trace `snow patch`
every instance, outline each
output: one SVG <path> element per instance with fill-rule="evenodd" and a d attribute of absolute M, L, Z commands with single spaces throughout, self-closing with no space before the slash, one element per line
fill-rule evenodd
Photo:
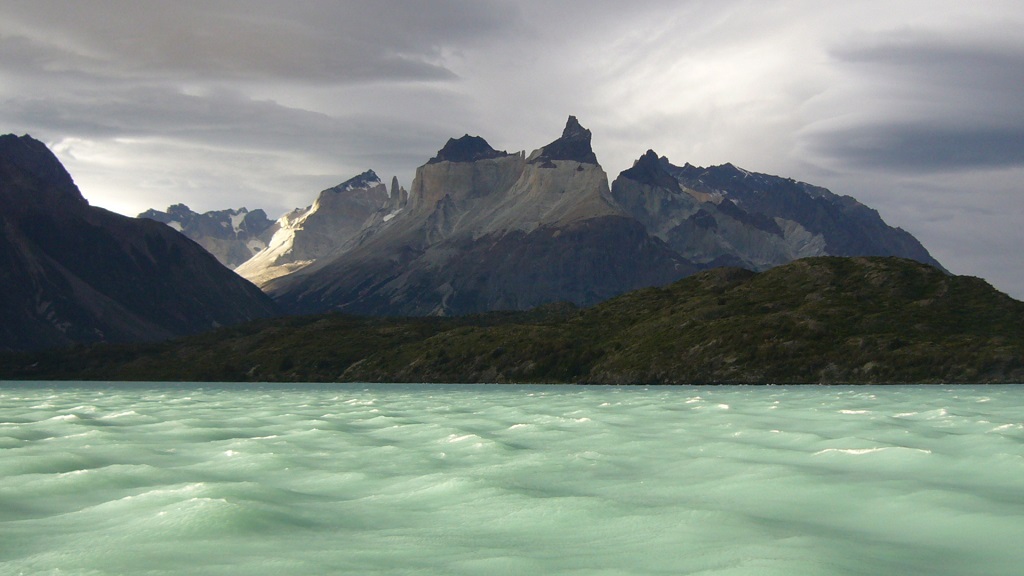
<path fill-rule="evenodd" d="M 262 251 L 267 247 L 266 243 L 256 238 L 248 240 L 246 244 L 248 249 L 254 254 L 258 253 Z"/>
<path fill-rule="evenodd" d="M 237 213 L 231 213 L 230 215 L 231 225 L 236 235 L 241 231 L 241 224 L 245 218 L 247 214 L 246 212 L 242 211 Z"/>

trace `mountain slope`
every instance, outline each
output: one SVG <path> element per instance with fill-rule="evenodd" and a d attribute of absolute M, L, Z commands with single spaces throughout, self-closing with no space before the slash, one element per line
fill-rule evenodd
<path fill-rule="evenodd" d="M 731 383 L 967 383 L 1024 381 L 1024 305 L 976 278 L 954 276 L 908 259 L 821 257 L 801 260 L 758 273 L 731 267 L 701 272 L 666 287 L 634 291 L 587 310 L 555 305 L 531 311 L 451 318 L 361 318 L 335 314 L 264 321 L 155 346 L 128 348 L 105 347 L 34 356 L 0 356 L 0 378 L 61 378 L 179 380 L 454 382 L 570 382 L 624 384 Z"/>
<path fill-rule="evenodd" d="M 133 219 L 89 206 L 68 174 L 45 145 L 27 136 L 0 135 L 0 271 L 4 287 L 0 302 L 0 349 L 33 349 L 92 342 L 126 342 L 159 340 L 269 316 L 277 311 L 273 303 L 255 287 L 222 266 L 212 255 L 171 228 L 153 221 Z"/>
<path fill-rule="evenodd" d="M 390 193 L 373 170 L 369 170 L 334 187 L 322 191 L 314 203 L 304 209 L 298 209 L 281 217 L 269 230 L 271 237 L 266 248 L 236 268 L 236 272 L 261 287 L 277 277 L 290 274 L 307 266 L 341 248 L 363 228 L 374 215 L 390 206 L 392 196 L 399 197 L 396 180 Z"/>
<path fill-rule="evenodd" d="M 754 270 L 764 270 L 802 257 L 829 255 L 848 256 L 897 256 L 909 258 L 941 268 L 919 242 L 903 230 L 887 226 L 875 211 L 846 196 L 838 196 L 825 189 L 789 179 L 746 171 L 728 164 L 714 167 L 674 166 L 665 158 L 649 151 L 628 170 L 622 172 L 612 185 L 612 194 L 623 208 L 644 224 L 649 232 L 665 241 L 682 256 L 705 265 L 735 265 Z"/>

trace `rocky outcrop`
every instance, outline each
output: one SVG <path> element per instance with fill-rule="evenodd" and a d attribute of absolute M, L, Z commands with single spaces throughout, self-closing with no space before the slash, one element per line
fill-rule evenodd
<path fill-rule="evenodd" d="M 561 137 L 530 155 L 530 162 L 547 167 L 554 167 L 552 162 L 556 160 L 567 160 L 587 164 L 598 164 L 596 156 L 591 147 L 591 131 L 582 127 L 575 116 L 569 116 L 568 120 Z"/>
<path fill-rule="evenodd" d="M 183 203 L 170 206 L 165 212 L 152 209 L 137 216 L 166 224 L 195 241 L 212 254 L 224 265 L 233 269 L 266 248 L 273 233 L 272 227 L 274 222 L 268 219 L 266 213 L 261 209 L 250 211 L 246 208 L 211 211 L 200 214 L 193 211 Z"/>
<path fill-rule="evenodd" d="M 255 287 L 229 270 L 194 242 L 169 227 L 150 220 L 129 218 L 90 206 L 55 156 L 41 143 L 29 137 L 0 136 L 0 277 L 4 291 L 0 306 L 0 349 L 38 349 L 97 342 L 131 342 L 160 340 L 270 316 L 276 312 L 275 304 Z"/>

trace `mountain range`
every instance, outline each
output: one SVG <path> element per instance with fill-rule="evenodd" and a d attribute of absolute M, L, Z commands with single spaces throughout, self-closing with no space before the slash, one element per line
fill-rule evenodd
<path fill-rule="evenodd" d="M 667 284 L 706 269 L 729 265 L 758 272 L 809 256 L 900 256 L 942 268 L 908 232 L 887 226 L 873 209 L 817 186 L 726 165 L 709 167 L 677 166 L 650 150 L 610 183 L 591 146 L 592 134 L 570 115 L 560 136 L 530 153 L 495 150 L 480 136 L 452 138 L 418 170 L 408 192 L 393 177 L 389 187 L 371 169 L 320 193 L 312 203 L 271 222 L 263 210 L 233 209 L 199 214 L 180 204 L 129 219 L 89 205 L 54 155 L 31 137 L 4 136 L 0 146 L 3 235 L 0 239 L 0 266 L 8 289 L 3 298 L 0 349 L 32 349 L 80 343 L 160 340 L 277 314 L 306 314 L 333 311 L 376 316 L 454 316 L 498 310 L 525 310 L 558 301 L 587 307 L 636 289 Z"/>
<path fill-rule="evenodd" d="M 902 256 L 942 268 L 920 243 L 907 232 L 887 225 L 876 212 L 850 197 L 790 179 L 747 171 L 729 164 L 705 168 L 677 165 L 649 150 L 610 184 L 591 146 L 592 134 L 570 115 L 560 137 L 528 154 L 495 150 L 479 135 L 451 139 L 418 170 L 408 193 L 393 179 L 389 191 L 371 170 L 321 194 L 312 206 L 286 215 L 277 221 L 271 247 L 235 268 L 292 313 L 314 313 L 332 310 L 371 315 L 456 315 L 502 309 L 526 309 L 558 300 L 588 306 L 633 289 L 669 283 L 704 269 L 730 265 L 760 271 L 801 258 L 813 256 Z"/>
<path fill-rule="evenodd" d="M 3 288 L 0 292 L 0 349 L 38 349 L 97 342 L 132 342 L 162 340 L 277 314 L 276 305 L 257 288 L 221 265 L 209 252 L 168 226 L 149 220 L 130 218 L 89 205 L 57 158 L 42 143 L 27 136 L 0 135 L 0 276 Z"/>

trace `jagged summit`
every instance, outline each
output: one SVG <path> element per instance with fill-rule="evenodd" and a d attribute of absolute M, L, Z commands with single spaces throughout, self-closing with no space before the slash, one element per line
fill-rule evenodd
<path fill-rule="evenodd" d="M 566 126 L 564 127 L 562 137 L 563 139 L 576 138 L 585 138 L 589 140 L 591 136 L 591 132 L 583 127 L 581 125 L 578 120 L 574 115 L 570 115 L 567 120 Z"/>
<path fill-rule="evenodd" d="M 156 221 L 165 224 L 187 236 L 211 253 L 224 265 L 233 269 L 265 248 L 273 233 L 270 229 L 273 224 L 262 209 L 249 210 L 245 207 L 197 213 L 184 204 L 179 203 L 170 206 L 164 211 L 151 209 L 139 214 L 137 217 Z"/>
<path fill-rule="evenodd" d="M 598 165 L 596 156 L 591 147 L 591 132 L 580 125 L 575 116 L 569 116 L 561 137 L 545 146 L 531 159 L 531 163 L 538 163 L 545 167 L 554 167 L 552 160 L 566 160 Z"/>
<path fill-rule="evenodd" d="M 433 164 L 445 161 L 452 162 L 473 162 L 479 160 L 508 156 L 507 152 L 493 149 L 482 137 L 465 135 L 457 139 L 450 138 L 442 149 L 438 151 L 437 155 L 429 160 L 427 164 Z"/>
<path fill-rule="evenodd" d="M 653 150 L 649 150 L 635 162 L 632 167 L 622 172 L 621 175 L 642 184 L 671 189 L 677 188 L 678 184 L 674 177 L 666 170 L 658 156 Z M 662 157 L 666 162 L 668 158 Z"/>
<path fill-rule="evenodd" d="M 336 192 L 343 192 L 352 190 L 369 188 L 381 183 L 381 181 L 377 174 L 371 169 L 370 169 L 336 186 L 330 190 Z"/>

